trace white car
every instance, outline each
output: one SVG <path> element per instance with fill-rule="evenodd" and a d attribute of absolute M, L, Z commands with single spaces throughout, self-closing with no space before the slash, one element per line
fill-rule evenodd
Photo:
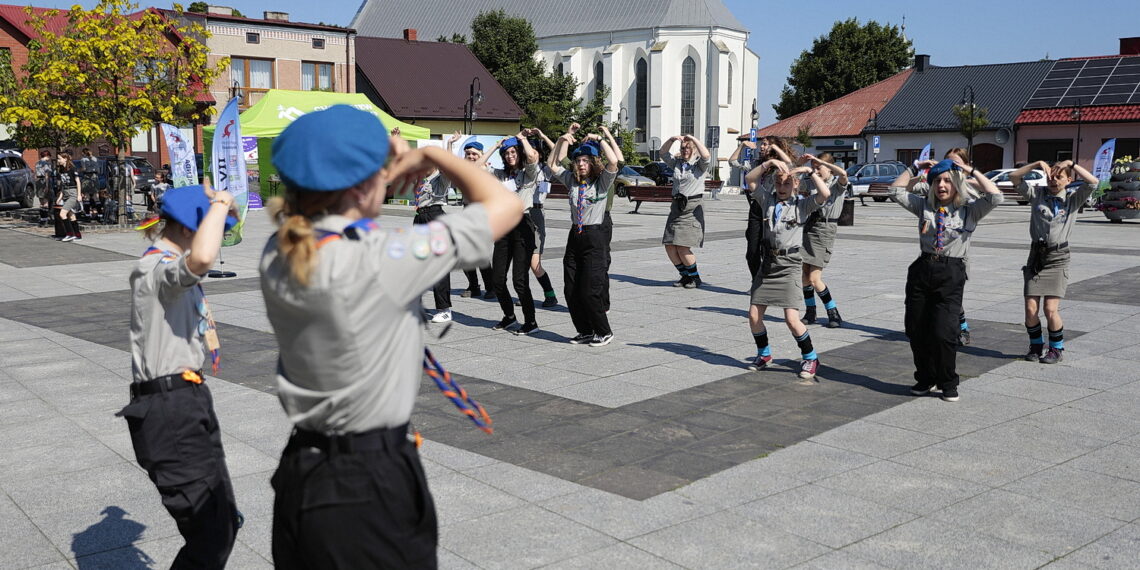
<path fill-rule="evenodd" d="M 999 169 L 986 172 L 985 176 L 994 182 L 1006 197 L 1015 200 L 1020 205 L 1029 204 L 1016 190 L 1009 176 L 1015 169 Z M 1047 174 L 1038 169 L 1029 172 L 1023 179 L 1032 187 L 1044 187 L 1048 185 Z"/>

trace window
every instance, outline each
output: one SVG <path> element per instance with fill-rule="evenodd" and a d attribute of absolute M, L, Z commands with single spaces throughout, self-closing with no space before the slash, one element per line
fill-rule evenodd
<path fill-rule="evenodd" d="M 231 61 L 231 84 L 238 88 L 242 97 L 239 107 L 246 108 L 256 103 L 270 89 L 274 87 L 273 64 L 271 60 L 254 59 L 233 57 Z"/>
<path fill-rule="evenodd" d="M 733 86 L 733 67 L 730 61 L 728 64 L 727 77 L 727 102 L 730 106 L 732 104 Z"/>
<path fill-rule="evenodd" d="M 1125 156 L 1130 156 L 1135 157 L 1140 156 L 1140 139 L 1136 138 L 1117 138 L 1115 148 L 1114 158 L 1119 158 Z M 1102 139 L 1102 144 L 1108 140 L 1106 139 Z"/>
<path fill-rule="evenodd" d="M 315 90 L 328 91 L 332 91 L 334 87 L 333 78 L 333 64 L 329 63 L 325 63 L 303 62 L 302 66 L 301 89 L 305 91 Z"/>
<path fill-rule="evenodd" d="M 321 38 L 312 38 L 312 47 L 315 49 L 325 49 L 325 39 Z"/>
<path fill-rule="evenodd" d="M 252 44 L 260 44 L 260 33 L 248 32 L 246 34 L 246 42 Z"/>
<path fill-rule="evenodd" d="M 696 67 L 695 62 L 691 56 L 685 58 L 682 65 L 681 84 L 681 103 L 680 108 L 681 114 L 680 118 L 681 134 L 695 135 L 695 83 Z"/>
<path fill-rule="evenodd" d="M 559 76 L 564 75 L 564 64 L 561 62 L 559 62 L 556 67 L 556 71 Z"/>
<path fill-rule="evenodd" d="M 921 153 L 921 149 L 896 149 L 896 160 L 904 164 L 911 164 L 918 159 Z M 932 151 L 932 157 L 934 154 L 932 149 Z"/>
<path fill-rule="evenodd" d="M 594 72 L 595 78 L 595 91 L 594 89 L 595 96 L 603 90 L 604 86 L 604 64 L 600 61 L 595 64 Z"/>
<path fill-rule="evenodd" d="M 635 141 L 641 143 L 646 142 L 646 138 L 648 109 L 648 90 L 647 61 L 643 58 L 639 58 L 635 65 L 635 127 L 637 131 L 635 135 Z"/>

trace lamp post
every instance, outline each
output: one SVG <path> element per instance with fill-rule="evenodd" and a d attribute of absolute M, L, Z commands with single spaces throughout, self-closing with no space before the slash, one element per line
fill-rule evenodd
<path fill-rule="evenodd" d="M 1081 138 L 1082 105 L 1079 97 L 1076 101 L 1076 107 L 1070 114 L 1071 118 L 1076 121 L 1077 127 L 1075 149 L 1073 155 L 1073 164 L 1079 164 L 1079 154 Z"/>
<path fill-rule="evenodd" d="M 968 145 L 967 149 L 968 155 L 968 161 L 972 166 L 973 143 L 973 139 L 975 123 L 975 107 L 974 100 L 975 96 L 974 91 L 971 85 L 966 85 L 963 90 L 963 96 L 960 102 L 960 106 L 964 106 L 968 104 L 970 113 L 967 133 Z"/>
<path fill-rule="evenodd" d="M 869 110 L 869 118 L 868 122 L 871 127 L 871 132 L 872 142 L 877 130 L 877 110 L 873 108 Z M 865 148 L 865 163 L 871 155 L 871 148 L 874 144 L 867 144 Z M 874 161 L 877 162 L 877 157 L 878 149 L 874 149 Z"/>
<path fill-rule="evenodd" d="M 477 120 L 477 114 L 475 107 L 479 105 L 485 100 L 481 88 L 481 84 L 478 77 L 474 77 L 470 85 L 469 96 L 465 102 L 464 107 L 465 134 L 472 134 L 474 120 Z"/>
<path fill-rule="evenodd" d="M 239 107 L 242 103 L 243 96 L 241 92 L 241 85 L 237 79 L 231 81 L 231 85 L 229 90 L 231 99 L 235 98 L 239 100 Z"/>
<path fill-rule="evenodd" d="M 750 117 L 751 119 L 751 128 L 758 128 L 758 122 L 759 114 L 756 105 L 756 99 L 754 98 L 752 105 Z"/>

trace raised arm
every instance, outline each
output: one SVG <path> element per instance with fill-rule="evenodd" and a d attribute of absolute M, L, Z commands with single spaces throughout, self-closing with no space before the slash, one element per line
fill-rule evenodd
<path fill-rule="evenodd" d="M 811 175 L 811 179 L 816 188 L 815 201 L 816 203 L 821 205 L 827 202 L 830 197 L 830 187 L 826 184 L 824 182 L 817 173 L 813 171 Z"/>
<path fill-rule="evenodd" d="M 210 200 L 210 205 L 208 209 L 192 239 L 190 251 L 186 259 L 186 268 L 196 275 L 205 275 L 213 265 L 219 253 L 224 232 L 226 218 L 234 204 L 234 197 L 227 191 L 214 191 L 211 187 L 209 178 L 204 178 L 203 183 L 203 191 Z"/>
<path fill-rule="evenodd" d="M 482 155 L 478 161 L 476 161 L 476 165 L 480 167 L 485 168 L 491 156 L 500 148 L 506 138 L 498 140 L 495 145 L 485 151 Z"/>
<path fill-rule="evenodd" d="M 750 171 L 746 176 L 746 183 L 753 192 L 759 186 L 760 180 L 765 172 L 770 168 L 775 168 L 786 173 L 790 171 L 787 163 L 777 159 L 769 159 Z"/>
<path fill-rule="evenodd" d="M 711 153 L 699 139 L 691 135 L 684 135 L 684 138 L 692 142 L 697 150 L 701 158 L 706 161 L 711 161 Z"/>
<path fill-rule="evenodd" d="M 567 157 L 569 145 L 573 143 L 575 139 L 572 133 L 568 131 L 567 133 L 559 137 L 552 150 L 548 158 L 548 165 L 553 173 L 557 175 L 564 171 L 562 165 L 562 161 Z"/>
<path fill-rule="evenodd" d="M 975 183 L 987 194 L 995 195 L 1000 195 L 1001 192 L 994 182 L 980 173 L 972 166 L 966 165 L 959 159 L 955 157 L 954 162 L 963 173 L 973 178 Z"/>
<path fill-rule="evenodd" d="M 1098 186 L 1100 181 L 1091 173 L 1080 165 L 1073 162 L 1072 166 L 1075 172 L 1081 179 L 1094 188 Z"/>
<path fill-rule="evenodd" d="M 446 148 L 449 152 L 453 152 L 454 143 L 458 141 L 463 135 L 458 131 L 454 131 L 454 133 L 447 139 L 446 144 Z"/>
<path fill-rule="evenodd" d="M 607 138 L 599 138 L 598 141 L 607 162 L 606 167 L 607 172 L 617 173 L 621 155 L 620 150 L 617 150 L 612 137 L 608 136 L 608 129 L 606 129 Z"/>
<path fill-rule="evenodd" d="M 663 142 L 658 155 L 659 157 L 671 156 L 671 148 L 676 140 L 680 137 L 677 136 L 671 136 Z"/>
<path fill-rule="evenodd" d="M 618 144 L 608 128 L 604 124 L 600 127 L 606 137 L 604 142 L 608 141 L 608 144 L 614 154 L 615 158 L 611 159 L 607 158 L 612 163 L 616 164 L 625 162 L 624 156 Z M 603 151 L 606 147 L 606 144 L 603 144 Z"/>
<path fill-rule="evenodd" d="M 830 163 L 820 160 L 812 154 L 805 153 L 801 158 L 806 158 L 807 161 L 810 161 L 813 166 L 818 165 L 822 165 L 832 172 L 836 176 L 838 176 L 840 185 L 846 186 L 849 182 L 846 170 L 836 164 Z"/>
<path fill-rule="evenodd" d="M 1009 178 L 1014 188 L 1019 188 L 1025 176 L 1034 169 L 1040 169 L 1048 176 L 1051 171 L 1051 168 L 1046 161 L 1037 161 L 1035 162 L 1029 163 L 1011 172 Z"/>
<path fill-rule="evenodd" d="M 555 142 L 551 141 L 545 133 L 538 128 L 533 128 L 529 131 L 540 136 L 546 146 L 552 150 L 555 146 Z"/>
<path fill-rule="evenodd" d="M 539 158 L 539 154 L 530 144 L 526 136 L 526 130 L 524 129 L 517 134 L 516 137 L 524 151 L 524 156 L 526 164 L 537 164 Z"/>

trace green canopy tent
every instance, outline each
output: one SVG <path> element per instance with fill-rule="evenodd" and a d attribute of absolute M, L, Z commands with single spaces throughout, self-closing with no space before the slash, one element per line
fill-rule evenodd
<path fill-rule="evenodd" d="M 292 122 L 306 113 L 325 109 L 334 105 L 345 104 L 374 113 L 389 130 L 399 127 L 401 138 L 411 141 L 430 138 L 430 129 L 423 127 L 401 122 L 374 105 L 363 93 L 339 93 L 315 91 L 299 91 L 271 89 L 254 105 L 240 114 L 241 136 L 258 138 L 258 165 L 261 196 L 268 196 L 278 193 L 275 183 L 271 182 L 271 177 L 275 179 L 276 171 L 271 162 L 271 151 L 272 139 L 279 135 Z M 213 136 L 216 125 L 203 128 L 203 151 L 205 170 L 210 169 Z"/>

